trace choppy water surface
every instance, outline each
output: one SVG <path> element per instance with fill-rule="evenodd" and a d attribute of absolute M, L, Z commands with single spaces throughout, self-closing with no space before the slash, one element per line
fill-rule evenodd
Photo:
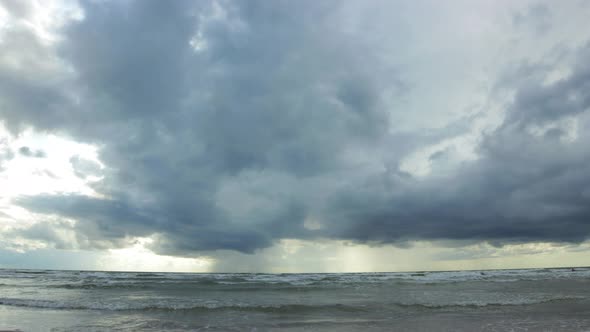
<path fill-rule="evenodd" d="M 231 330 L 240 331 L 290 330 L 344 331 L 349 330 L 385 330 L 544 331 L 590 331 L 590 268 L 579 268 L 574 271 L 567 269 L 535 269 L 480 271 L 394 273 L 318 274 L 205 274 L 16 270 L 0 270 L 0 329 L 19 328 L 24 331 L 137 331 Z"/>

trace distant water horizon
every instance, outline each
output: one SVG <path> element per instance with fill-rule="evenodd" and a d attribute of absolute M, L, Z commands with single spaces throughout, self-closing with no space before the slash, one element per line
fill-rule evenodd
<path fill-rule="evenodd" d="M 0 329 L 18 329 L 25 331 L 272 331 L 359 331 L 406 330 L 469 331 L 540 330 L 577 331 L 590 329 L 590 267 L 556 268 L 486 270 L 341 273 L 191 273 L 0 269 Z"/>
<path fill-rule="evenodd" d="M 547 269 L 551 270 L 566 269 L 590 269 L 590 265 L 564 265 L 560 266 L 525 267 L 503 268 L 461 269 L 440 269 L 392 270 L 364 271 L 319 271 L 284 272 L 259 271 L 255 272 L 249 271 L 208 271 L 204 272 L 196 271 L 174 271 L 152 270 L 114 270 L 92 269 L 55 268 L 41 268 L 19 267 L 10 266 L 4 267 L 0 266 L 0 270 L 25 271 L 52 271 L 75 272 L 109 272 L 132 273 L 167 273 L 190 274 L 344 274 L 390 273 L 410 273 L 433 272 L 464 272 L 475 271 L 479 272 L 492 271 L 527 270 L 536 270 Z"/>

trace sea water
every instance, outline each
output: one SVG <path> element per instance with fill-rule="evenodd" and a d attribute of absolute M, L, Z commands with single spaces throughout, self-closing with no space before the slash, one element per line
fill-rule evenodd
<path fill-rule="evenodd" d="M 108 272 L 35 270 L 0 270 L 0 329 L 19 329 L 23 331 L 269 331 L 277 330 L 298 331 L 415 331 L 590 331 L 590 268 L 564 269 L 544 269 L 387 273 L 292 274 L 250 274 L 230 273 L 208 274 L 173 273 Z"/>

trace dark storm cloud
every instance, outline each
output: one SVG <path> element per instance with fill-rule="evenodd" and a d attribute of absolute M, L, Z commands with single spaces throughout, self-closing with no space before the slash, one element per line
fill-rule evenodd
<path fill-rule="evenodd" d="M 101 121 L 135 120 L 138 116 L 143 119 L 159 113 L 168 113 L 176 111 L 181 100 L 187 93 L 186 78 L 187 59 L 190 55 L 189 39 L 194 32 L 198 19 L 196 10 L 190 1 L 176 1 L 172 2 L 150 1 L 140 4 L 133 2 L 84 2 L 86 16 L 85 20 L 68 28 L 66 34 L 69 41 L 60 51 L 62 55 L 74 65 L 81 80 L 87 84 L 88 93 L 101 92 L 102 95 L 94 100 L 95 106 L 107 106 L 105 117 L 92 113 L 92 118 Z"/>
<path fill-rule="evenodd" d="M 360 46 L 333 31 L 340 23 L 329 15 L 335 7 L 327 3 L 306 8 L 291 3 L 273 4 L 264 2 L 224 3 L 225 19 L 202 18 L 215 10 L 211 7 L 197 8 L 180 2 L 170 7 L 154 0 L 128 3 L 85 3 L 85 20 L 70 24 L 64 32 L 67 41 L 57 49 L 59 54 L 75 67 L 82 88 L 75 90 L 82 95 L 82 106 L 64 105 L 70 112 L 62 127 L 79 138 L 104 145 L 100 158 L 109 167 L 102 182 L 94 187 L 113 200 L 107 201 L 76 197 L 34 197 L 20 203 L 33 211 L 58 214 L 81 220 L 81 232 L 104 238 L 160 233 L 159 250 L 172 253 L 226 248 L 248 252 L 271 245 L 276 238 L 307 236 L 303 224 L 309 204 L 303 193 L 275 197 L 277 208 L 269 212 L 261 211 L 235 218 L 227 208 L 221 209 L 216 194 L 221 187 L 250 170 L 282 174 L 291 178 L 319 176 L 349 166 L 341 164 L 341 155 L 350 145 L 360 148 L 384 140 L 387 127 L 387 115 L 374 91 L 381 88 L 399 89 L 399 79 L 392 88 L 385 86 L 385 77 L 374 74 L 370 54 L 359 57 L 354 50 Z M 198 33 L 207 41 L 207 48 L 199 53 L 193 50 L 188 42 Z M 40 118 L 31 122 L 40 129 L 53 129 L 53 123 Z M 21 112 L 6 116 L 8 126 L 20 123 Z M 388 66 L 383 65 L 380 71 L 389 76 Z M 273 193 L 272 183 L 261 189 Z M 326 22 L 312 27 L 308 22 Z M 30 106 L 26 112 L 38 112 Z"/>
<path fill-rule="evenodd" d="M 590 106 L 590 96 L 588 92 L 590 88 L 590 67 L 584 59 L 590 55 L 590 46 L 586 45 L 580 49 L 573 67 L 573 73 L 568 77 L 559 80 L 546 87 L 541 78 L 550 70 L 555 68 L 545 68 L 544 66 L 528 68 L 529 73 L 521 71 L 520 85 L 517 89 L 513 105 L 510 106 L 508 117 L 505 122 L 504 127 L 511 126 L 518 126 L 523 129 L 528 125 L 543 125 L 568 116 L 573 116 L 587 111 Z"/>
<path fill-rule="evenodd" d="M 70 228 L 68 224 L 62 223 L 55 224 L 48 222 L 39 222 L 26 229 L 9 231 L 6 235 L 10 236 L 23 237 L 29 239 L 39 240 L 45 243 L 50 244 L 57 249 L 79 249 L 76 244 L 69 239 L 62 237 L 59 231 Z"/>
<path fill-rule="evenodd" d="M 572 65 L 572 74 L 550 84 L 543 84 L 542 80 L 552 68 L 528 66 L 529 75 L 521 77 L 520 82 L 503 82 L 516 90 L 514 100 L 508 105 L 505 120 L 496 130 L 485 136 L 479 148 L 480 159 L 458 168 L 454 176 L 428 181 L 395 181 L 386 176 L 366 183 L 354 190 L 335 196 L 325 214 L 330 223 L 325 233 L 336 238 L 345 238 L 362 241 L 393 242 L 409 239 L 476 239 L 493 243 L 539 241 L 566 241 L 577 242 L 585 240 L 590 233 L 590 179 L 590 154 L 586 147 L 590 138 L 587 133 L 590 125 L 589 65 L 585 60 L 590 49 L 590 44 L 576 51 L 575 61 Z M 563 127 L 563 120 L 576 120 L 574 128 Z M 429 158 L 437 159 L 444 156 L 444 152 L 437 152 Z M 568 136 L 573 129 L 577 137 L 568 142 Z M 544 132 L 538 127 L 549 126 Z"/>
<path fill-rule="evenodd" d="M 182 253 L 187 255 L 197 250 L 206 250 L 229 249 L 250 252 L 262 246 L 267 246 L 271 244 L 272 236 L 268 231 L 247 229 L 222 223 L 215 225 L 208 224 L 202 225 L 195 223 L 183 223 L 181 219 L 175 216 L 171 218 L 165 215 L 166 211 L 150 209 L 133 206 L 128 202 L 97 199 L 74 195 L 64 196 L 50 195 L 19 199 L 16 203 L 37 213 L 56 214 L 68 218 L 80 221 L 73 227 L 67 226 L 38 224 L 24 231 L 16 231 L 23 236 L 56 244 L 65 245 L 53 228 L 60 228 L 71 229 L 85 238 L 77 240 L 84 249 L 101 247 L 108 248 L 129 243 L 128 238 L 134 236 L 149 236 L 157 232 L 168 234 L 166 238 L 161 239 L 154 244 L 161 253 Z"/>
<path fill-rule="evenodd" d="M 29 54 L 60 61 L 48 68 L 31 60 L 33 70 L 0 65 L 0 98 L 11 107 L 0 108 L 0 116 L 14 133 L 29 124 L 42 131 L 55 131 L 101 147 L 99 156 L 106 168 L 75 157 L 70 162 L 79 177 L 99 174 L 105 178 L 91 186 L 106 199 L 75 195 L 31 196 L 15 201 L 30 211 L 78 220 L 73 229 L 88 247 L 122 246 L 133 236 L 155 236 L 151 248 L 162 254 L 192 255 L 201 251 L 223 249 L 250 252 L 273 245 L 277 239 L 327 237 L 366 242 L 401 243 L 409 239 L 471 239 L 485 241 L 580 241 L 589 234 L 588 153 L 583 149 L 587 138 L 588 74 L 582 49 L 569 77 L 546 86 L 528 79 L 510 83 L 516 97 L 507 108 L 505 123 L 482 140 L 479 160 L 465 163 L 453 174 L 438 178 L 417 179 L 399 169 L 400 160 L 414 149 L 462 134 L 474 119 L 468 117 L 441 129 L 428 132 L 390 132 L 390 114 L 405 110 L 385 101 L 392 96 L 401 97 L 410 85 L 405 83 L 379 38 L 367 38 L 365 30 L 386 21 L 371 22 L 355 30 L 337 2 L 277 2 L 261 1 L 208 3 L 147 1 L 83 2 L 85 19 L 71 22 L 62 29 L 63 42 L 49 46 L 41 44 L 27 29 L 8 34 L 2 48 L 9 47 L 13 58 Z M 578 138 L 572 142 L 565 141 L 571 129 L 557 124 L 538 137 L 528 133 L 525 128 L 548 125 L 572 115 L 578 118 Z M 31 230 L 27 236 L 59 244 L 46 229 Z M 319 218 L 320 229 L 306 229 L 307 218 Z M 451 150 L 431 155 L 431 162 L 443 160 Z M 71 65 L 76 75 L 62 74 L 61 63 Z M 532 64 L 529 70 L 537 74 L 543 69 Z"/>
<path fill-rule="evenodd" d="M 119 240 L 131 235 L 141 235 L 145 236 L 150 234 L 150 228 L 156 224 L 156 220 L 149 217 L 151 211 L 147 210 L 141 215 L 137 208 L 124 201 L 115 201 L 103 199 L 93 199 L 85 196 L 71 195 L 64 196 L 46 195 L 29 198 L 24 198 L 17 200 L 17 203 L 22 206 L 33 210 L 40 213 L 52 214 L 53 213 L 76 220 L 84 220 L 77 225 L 78 230 L 92 238 L 103 239 L 112 239 Z"/>
<path fill-rule="evenodd" d="M 12 133 L 17 133 L 30 125 L 42 124 L 42 128 L 58 128 L 68 117 L 69 110 L 67 92 L 68 87 L 66 79 L 68 75 L 63 72 L 61 64 L 52 52 L 52 47 L 46 45 L 40 37 L 36 35 L 28 22 L 34 14 L 34 4 L 30 2 L 8 0 L 0 4 L 8 13 L 13 22 L 7 22 L 10 28 L 2 34 L 2 38 L 0 62 L 0 100 L 2 100 L 2 109 L 1 114 L 3 122 Z"/>

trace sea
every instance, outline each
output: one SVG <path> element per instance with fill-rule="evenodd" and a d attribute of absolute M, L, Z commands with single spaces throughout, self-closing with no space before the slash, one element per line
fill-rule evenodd
<path fill-rule="evenodd" d="M 535 269 L 395 273 L 275 274 L 210 273 L 206 274 L 35 270 L 0 269 L 0 330 L 41 331 L 590 331 L 590 268 L 549 268 Z"/>

